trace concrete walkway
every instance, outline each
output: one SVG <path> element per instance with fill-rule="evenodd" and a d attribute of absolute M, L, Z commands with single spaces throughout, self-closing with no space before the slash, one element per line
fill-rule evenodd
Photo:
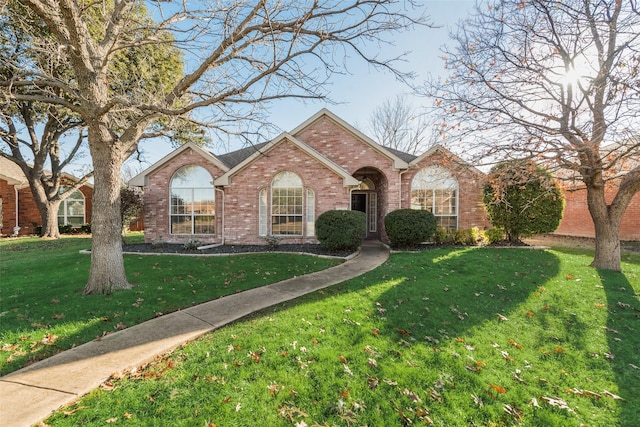
<path fill-rule="evenodd" d="M 357 256 L 340 265 L 318 272 L 235 294 L 156 318 L 66 351 L 0 378 L 0 426 L 5 427 L 33 426 L 46 418 L 54 411 L 70 403 L 99 386 L 114 374 L 143 365 L 157 356 L 171 351 L 180 345 L 250 314 L 268 307 L 341 282 L 360 275 L 379 266 L 388 258 L 389 250 L 379 242 L 366 241 Z"/>

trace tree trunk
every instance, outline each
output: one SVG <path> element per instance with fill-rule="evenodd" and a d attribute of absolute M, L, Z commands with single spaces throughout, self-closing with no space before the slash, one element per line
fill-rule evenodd
<path fill-rule="evenodd" d="M 120 202 L 120 172 L 123 161 L 121 150 L 111 145 L 115 143 L 104 139 L 92 140 L 91 133 L 89 138 L 94 170 L 94 186 L 92 216 L 92 242 L 91 265 L 89 278 L 84 290 L 83 294 L 109 294 L 116 290 L 132 288 L 126 279 L 122 250 Z"/>
<path fill-rule="evenodd" d="M 48 197 L 45 188 L 40 182 L 40 176 L 28 178 L 32 196 L 40 214 L 42 230 L 41 231 L 40 236 L 46 238 L 56 239 L 60 237 L 60 234 L 58 224 L 58 211 L 61 201 L 59 200 L 51 201 Z"/>
<path fill-rule="evenodd" d="M 606 202 L 604 191 L 604 187 L 591 188 L 587 188 L 587 196 L 588 206 L 595 228 L 595 256 L 591 266 L 600 269 L 604 269 L 617 271 L 621 271 L 621 257 L 619 233 L 619 228 L 624 210 L 618 215 L 618 211 L 612 210 Z"/>
<path fill-rule="evenodd" d="M 56 239 L 60 237 L 58 222 L 58 212 L 60 204 L 60 201 L 54 202 L 38 203 L 42 221 L 42 228 L 40 236 L 44 238 L 49 238 Z"/>

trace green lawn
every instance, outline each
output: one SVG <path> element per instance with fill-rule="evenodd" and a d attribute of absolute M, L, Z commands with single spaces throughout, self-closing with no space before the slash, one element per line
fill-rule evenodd
<path fill-rule="evenodd" d="M 109 296 L 83 296 L 82 291 L 88 277 L 90 255 L 79 254 L 80 249 L 90 249 L 90 239 L 86 237 L 67 237 L 59 240 L 25 239 L 0 239 L 0 375 L 5 375 L 33 362 L 123 328 L 129 327 L 159 315 L 230 294 L 336 265 L 339 261 L 294 254 L 258 254 L 223 257 L 194 257 L 125 255 L 125 266 L 129 280 L 135 285 L 132 290 L 117 292 Z M 137 235 L 131 241 L 141 240 L 143 236 Z"/>
<path fill-rule="evenodd" d="M 123 424 L 142 426 L 401 426 L 433 424 L 443 426 L 640 426 L 640 255 L 625 255 L 622 273 L 598 271 L 588 267 L 592 253 L 560 249 L 540 250 L 483 248 L 479 249 L 440 249 L 419 253 L 394 253 L 386 264 L 363 276 L 273 308 L 207 335 L 156 361 L 140 371 L 111 381 L 46 421 L 52 426 Z"/>

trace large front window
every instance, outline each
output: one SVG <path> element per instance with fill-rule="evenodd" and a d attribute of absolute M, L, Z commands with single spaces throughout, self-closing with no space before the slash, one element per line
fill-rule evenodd
<path fill-rule="evenodd" d="M 280 173 L 274 177 L 271 187 L 271 230 L 273 235 L 303 235 L 303 190 L 302 181 L 298 175 L 292 172 L 285 171 Z"/>
<path fill-rule="evenodd" d="M 184 166 L 175 173 L 171 181 L 170 229 L 172 234 L 215 234 L 215 194 L 211 175 L 207 170 L 199 166 Z"/>
<path fill-rule="evenodd" d="M 86 223 L 85 218 L 85 202 L 84 195 L 78 190 L 77 189 L 61 202 L 58 211 L 58 225 L 70 225 L 74 227 L 79 227 Z M 66 190 L 61 188 L 61 192 Z"/>
<path fill-rule="evenodd" d="M 458 184 L 457 180 L 445 169 L 439 166 L 429 166 L 419 171 L 413 179 L 411 190 L 411 209 L 428 210 L 434 214 L 438 226 L 451 230 L 456 229 L 458 220 L 457 202 Z"/>

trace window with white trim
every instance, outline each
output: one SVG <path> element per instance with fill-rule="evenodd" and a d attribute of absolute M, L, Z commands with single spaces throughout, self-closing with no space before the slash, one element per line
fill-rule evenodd
<path fill-rule="evenodd" d="M 271 233 L 274 235 L 296 235 L 301 236 L 303 233 L 303 191 L 302 180 L 296 173 L 285 171 L 276 175 L 273 179 L 271 185 Z"/>
<path fill-rule="evenodd" d="M 427 210 L 433 213 L 436 219 L 437 226 L 452 230 L 457 228 L 458 220 L 458 182 L 456 178 L 452 176 L 448 170 L 440 166 L 435 165 L 428 166 L 418 172 L 413 179 L 411 189 L 411 209 Z"/>
<path fill-rule="evenodd" d="M 212 177 L 207 170 L 200 166 L 191 165 L 180 168 L 171 179 L 170 190 L 171 197 L 170 206 L 170 234 L 189 234 L 193 235 L 200 234 L 215 234 L 215 194 Z"/>
<path fill-rule="evenodd" d="M 75 190 L 66 198 L 60 203 L 58 211 L 58 226 L 66 225 L 70 225 L 74 227 L 79 227 L 86 223 L 85 216 L 85 199 L 83 194 L 80 190 Z M 60 192 L 66 191 L 65 187 L 60 188 Z"/>
<path fill-rule="evenodd" d="M 261 189 L 259 193 L 259 236 L 267 236 L 268 232 L 267 227 L 268 229 L 267 220 L 267 189 Z"/>
<path fill-rule="evenodd" d="M 306 236 L 315 236 L 315 192 L 311 189 L 307 189 L 306 194 L 307 195 L 306 200 L 307 204 L 306 205 Z"/>

